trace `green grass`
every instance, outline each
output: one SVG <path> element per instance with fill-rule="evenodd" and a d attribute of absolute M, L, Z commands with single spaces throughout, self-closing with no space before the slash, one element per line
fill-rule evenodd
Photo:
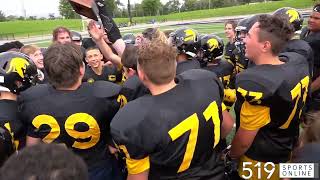
<path fill-rule="evenodd" d="M 159 22 L 165 19 L 168 21 L 177 20 L 177 21 L 195 19 L 207 18 L 211 17 L 232 16 L 250 14 L 260 13 L 271 12 L 279 8 L 288 6 L 298 8 L 305 8 L 312 7 L 313 3 L 313 0 L 285 0 L 281 1 L 276 1 L 272 2 L 238 6 L 222 8 L 206 10 L 202 10 L 170 14 L 162 16 L 156 16 L 136 17 L 132 19 L 138 23 L 146 23 L 152 19 L 156 19 L 158 23 Z M 51 34 L 53 29 L 59 26 L 64 26 L 71 29 L 75 30 L 79 30 L 83 27 L 80 20 L 36 20 L 34 21 L 22 21 L 0 22 L 0 39 L 8 37 L 9 38 L 26 37 L 30 36 L 39 35 Z M 128 22 L 128 18 L 117 18 L 114 20 L 118 23 L 124 23 Z M 203 29 L 199 29 L 200 33 L 208 31 Z M 142 31 L 134 31 L 134 33 Z"/>
<path fill-rule="evenodd" d="M 79 31 L 82 27 L 81 21 L 79 20 L 34 20 L 32 21 L 18 21 L 0 22 L 0 34 L 7 34 L 10 38 L 14 33 L 15 38 L 23 36 L 24 37 L 39 35 L 51 34 L 52 32 L 56 27 L 63 26 L 73 30 L 77 30 Z"/>
<path fill-rule="evenodd" d="M 235 6 L 231 7 L 221 8 L 206 10 L 200 10 L 187 12 L 177 13 L 161 16 L 156 16 L 136 17 L 132 19 L 138 23 L 148 22 L 152 19 L 156 19 L 157 21 L 161 21 L 165 19 L 169 21 L 174 20 L 182 20 L 197 19 L 214 17 L 229 16 L 244 15 L 249 14 L 264 13 L 271 12 L 279 8 L 284 7 L 304 8 L 312 7 L 314 4 L 314 0 L 285 0 L 281 1 L 276 1 L 264 3 L 260 3 L 247 5 Z M 115 21 L 124 23 L 129 21 L 127 18 L 117 18 Z"/>

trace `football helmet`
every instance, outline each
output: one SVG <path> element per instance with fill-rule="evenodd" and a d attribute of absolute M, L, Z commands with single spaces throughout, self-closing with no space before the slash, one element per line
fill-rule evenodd
<path fill-rule="evenodd" d="M 36 66 L 28 56 L 24 54 L 16 52 L 3 52 L 5 53 L 0 53 L 0 91 L 9 91 L 16 94 L 28 88 L 32 85 L 36 84 L 38 80 L 38 75 Z"/>
<path fill-rule="evenodd" d="M 200 40 L 201 46 L 200 50 L 201 52 L 202 50 L 203 60 L 210 62 L 216 58 L 223 55 L 224 45 L 223 40 L 217 36 L 213 34 L 208 34 L 210 35 L 203 36 Z"/>
<path fill-rule="evenodd" d="M 286 7 L 278 9 L 272 14 L 276 16 L 281 16 L 287 18 L 291 25 L 293 26 L 295 32 L 296 31 L 301 30 L 304 19 L 302 15 L 297 9 L 289 7 Z"/>
<path fill-rule="evenodd" d="M 135 38 L 136 38 L 134 34 L 132 33 L 129 33 L 125 34 L 122 38 L 126 45 L 127 44 L 135 44 Z"/>
<path fill-rule="evenodd" d="M 12 137 L 9 131 L 5 128 L 0 126 L 0 168 L 8 157 L 9 158 L 10 155 L 14 153 L 15 149 L 12 139 Z"/>
<path fill-rule="evenodd" d="M 170 32 L 169 39 L 169 43 L 177 47 L 179 55 L 180 54 L 186 54 L 194 58 L 197 52 L 200 48 L 199 36 L 197 32 L 193 29 L 185 27 L 182 27 L 171 33 Z"/>

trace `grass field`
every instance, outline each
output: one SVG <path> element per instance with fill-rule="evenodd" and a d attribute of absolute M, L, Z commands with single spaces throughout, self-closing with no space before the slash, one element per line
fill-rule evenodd
<path fill-rule="evenodd" d="M 168 21 L 177 20 L 182 20 L 197 19 L 213 17 L 230 16 L 250 14 L 269 12 L 271 12 L 281 7 L 291 6 L 297 8 L 305 8 L 312 7 L 313 3 L 313 0 L 285 0 L 281 1 L 278 1 L 238 6 L 206 10 L 202 10 L 187 12 L 177 13 L 161 16 L 155 16 L 137 17 L 132 19 L 138 23 L 145 23 L 151 20 L 151 19 L 155 19 L 159 22 L 165 19 Z M 10 38 L 25 37 L 37 35 L 41 35 L 50 34 L 54 28 L 60 26 L 64 26 L 71 29 L 75 30 L 79 30 L 82 28 L 82 24 L 80 20 L 37 20 L 33 21 L 20 21 L 0 22 L 0 39 Z M 129 20 L 126 18 L 117 18 L 114 20 L 118 23 L 124 23 Z M 199 29 L 200 32 L 203 31 Z"/>

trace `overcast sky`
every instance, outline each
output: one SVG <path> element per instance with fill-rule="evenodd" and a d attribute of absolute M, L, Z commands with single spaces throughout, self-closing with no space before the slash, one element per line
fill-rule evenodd
<path fill-rule="evenodd" d="M 6 16 L 11 15 L 22 16 L 24 15 L 23 10 L 24 8 L 26 11 L 26 16 L 30 16 L 47 17 L 49 13 L 54 13 L 55 17 L 59 15 L 58 7 L 59 5 L 59 0 L 0 0 L 0 9 Z M 142 1 L 140 0 L 131 0 L 132 5 L 134 3 L 139 3 Z M 123 4 L 127 4 L 127 0 L 120 0 Z M 166 2 L 169 0 L 161 0 L 161 2 Z"/>

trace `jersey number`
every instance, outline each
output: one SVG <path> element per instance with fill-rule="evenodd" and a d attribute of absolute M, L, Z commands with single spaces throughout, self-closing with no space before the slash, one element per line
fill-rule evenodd
<path fill-rule="evenodd" d="M 90 115 L 86 113 L 77 113 L 70 115 L 66 120 L 64 126 L 65 130 L 69 136 L 70 136 L 75 139 L 75 141 L 72 146 L 72 147 L 80 149 L 87 149 L 92 147 L 97 144 L 100 138 L 100 129 L 98 124 L 96 120 Z M 59 137 L 60 133 L 61 132 L 60 127 L 56 119 L 53 117 L 49 115 L 38 115 L 33 119 L 32 124 L 38 129 L 43 125 L 48 125 L 50 128 L 50 132 L 41 140 L 47 143 L 51 143 L 52 142 Z M 88 130 L 86 131 L 77 131 L 74 126 L 78 123 L 84 123 L 88 126 Z"/>
<path fill-rule="evenodd" d="M 308 92 L 309 80 L 309 76 L 307 76 L 299 82 L 291 91 L 291 97 L 293 102 L 295 102 L 295 105 L 288 119 L 280 128 L 280 129 L 284 129 L 288 128 L 292 120 L 296 114 L 296 112 L 299 104 L 299 115 L 298 117 L 300 118 L 304 104 L 305 104 Z M 303 98 L 300 97 L 303 96 Z"/>
<path fill-rule="evenodd" d="M 179 168 L 178 173 L 182 172 L 188 169 L 191 163 L 195 149 L 197 141 L 199 125 L 199 119 L 196 113 L 194 113 L 183 121 L 173 128 L 168 132 L 172 140 L 173 141 L 174 141 L 190 130 L 189 138 L 183 160 Z M 203 113 L 203 114 L 207 122 L 211 119 L 214 125 L 214 147 L 217 145 L 220 139 L 220 123 L 219 112 L 218 107 L 216 102 L 214 101 L 209 105 Z"/>

